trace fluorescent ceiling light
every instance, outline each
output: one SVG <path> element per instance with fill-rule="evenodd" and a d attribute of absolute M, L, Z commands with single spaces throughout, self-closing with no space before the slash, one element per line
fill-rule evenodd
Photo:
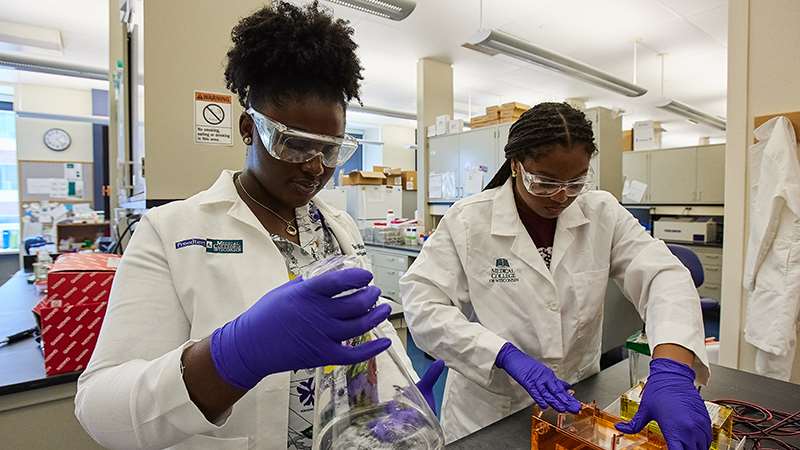
<path fill-rule="evenodd" d="M 684 117 L 692 121 L 702 123 L 721 130 L 726 130 L 726 122 L 725 118 L 713 115 L 699 110 L 684 103 L 671 99 L 665 99 L 656 104 L 658 108 L 663 109 Z"/>
<path fill-rule="evenodd" d="M 53 51 L 60 53 L 64 50 L 60 31 L 54 29 L 9 22 L 0 21 L 0 42 L 7 46 L 9 50 L 19 51 L 23 51 L 27 48 L 33 48 L 42 50 Z"/>
<path fill-rule="evenodd" d="M 55 62 L 51 61 L 45 61 L 0 53 L 0 67 L 24 71 L 35 72 L 75 77 L 102 80 L 108 80 L 108 72 L 105 70 L 94 68 Z"/>
<path fill-rule="evenodd" d="M 332 3 L 352 8 L 359 11 L 375 15 L 391 20 L 400 21 L 406 18 L 414 10 L 416 5 L 415 1 L 409 0 L 327 0 Z"/>
<path fill-rule="evenodd" d="M 562 74 L 629 97 L 638 97 L 647 93 L 646 89 L 611 75 L 591 66 L 537 46 L 498 30 L 481 30 L 466 43 L 464 47 L 494 56 L 498 54 L 502 54 L 558 72 Z"/>

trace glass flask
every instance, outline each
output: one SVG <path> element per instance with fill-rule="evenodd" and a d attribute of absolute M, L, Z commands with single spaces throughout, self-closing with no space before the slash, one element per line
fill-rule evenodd
<path fill-rule="evenodd" d="M 364 449 L 441 449 L 444 445 L 444 438 L 439 422 L 415 384 L 414 379 L 398 353 L 405 350 L 401 347 L 397 348 L 393 345 L 376 357 L 357 364 L 342 366 L 328 366 L 317 368 L 315 375 L 315 398 L 313 450 Z M 303 274 L 305 280 L 328 272 L 363 266 L 359 257 L 351 256 L 337 256 L 320 261 L 308 267 Z M 385 336 L 377 327 L 367 333 L 342 343 L 342 345 L 355 346 Z M 353 291 L 343 293 L 336 297 L 347 295 Z"/>

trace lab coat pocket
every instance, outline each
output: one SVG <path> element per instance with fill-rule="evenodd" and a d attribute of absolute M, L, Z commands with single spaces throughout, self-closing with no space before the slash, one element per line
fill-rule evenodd
<path fill-rule="evenodd" d="M 577 316 L 579 321 L 578 325 L 582 327 L 589 323 L 602 323 L 598 319 L 602 318 L 603 309 L 609 276 L 609 267 L 603 269 L 572 273 L 572 279 L 576 297 L 574 300 L 577 307 Z"/>
<path fill-rule="evenodd" d="M 241 450 L 248 449 L 249 441 L 248 437 L 225 438 L 203 435 L 194 435 L 174 447 L 177 450 Z"/>

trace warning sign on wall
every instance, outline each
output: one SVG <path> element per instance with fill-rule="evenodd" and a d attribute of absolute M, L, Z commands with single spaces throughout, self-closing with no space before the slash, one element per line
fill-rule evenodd
<path fill-rule="evenodd" d="M 218 145 L 223 145 L 232 146 L 231 108 L 232 95 L 226 94 L 202 91 L 194 91 L 195 143 L 199 144 Z"/>

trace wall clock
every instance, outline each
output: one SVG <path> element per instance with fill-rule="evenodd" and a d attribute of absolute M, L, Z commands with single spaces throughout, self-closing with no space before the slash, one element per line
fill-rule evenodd
<path fill-rule="evenodd" d="M 64 151 L 71 145 L 71 137 L 67 131 L 59 128 L 51 128 L 44 133 L 43 142 L 48 149 L 59 152 Z"/>

